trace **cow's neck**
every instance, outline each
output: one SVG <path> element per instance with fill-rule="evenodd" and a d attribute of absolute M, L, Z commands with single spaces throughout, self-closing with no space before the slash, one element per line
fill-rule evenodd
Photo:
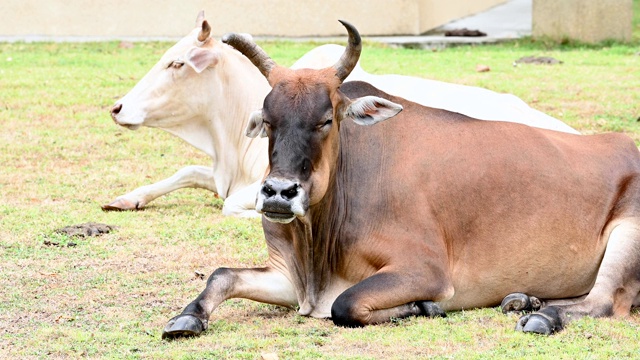
<path fill-rule="evenodd" d="M 323 311 L 319 302 L 324 298 L 323 293 L 330 288 L 335 277 L 335 270 L 338 262 L 339 252 L 337 241 L 339 232 L 341 213 L 344 207 L 339 204 L 340 194 L 336 191 L 335 178 L 332 174 L 329 187 L 323 200 L 309 208 L 307 214 L 304 218 L 295 220 L 291 223 L 283 226 L 287 227 L 288 232 L 287 237 L 293 241 L 288 245 L 292 247 L 291 256 L 287 261 L 292 280 L 297 288 L 301 315 L 310 315 L 314 312 Z"/>
<path fill-rule="evenodd" d="M 223 45 L 224 55 L 216 67 L 218 78 L 216 82 L 220 87 L 216 91 L 220 100 L 220 106 L 212 107 L 211 118 L 211 133 L 214 143 L 216 158 L 214 165 L 214 174 L 217 188 L 224 187 L 230 194 L 241 189 L 262 178 L 268 163 L 267 151 L 268 143 L 267 138 L 250 138 L 245 135 L 250 113 L 261 108 L 265 97 L 271 89 L 263 75 L 259 71 L 247 58 L 227 45 Z"/>
<path fill-rule="evenodd" d="M 223 56 L 216 66 L 204 71 L 212 71 L 212 101 L 201 119 L 184 123 L 185 128 L 175 128 L 170 130 L 212 157 L 214 176 L 218 193 L 223 199 L 235 192 L 248 186 L 261 178 L 268 164 L 267 151 L 267 140 L 263 138 L 249 139 L 245 134 L 250 112 L 262 108 L 262 103 L 270 88 L 265 79 L 248 59 L 224 44 L 222 51 Z"/>
<path fill-rule="evenodd" d="M 329 179 L 329 185 L 322 201 L 310 207 L 304 219 L 297 219 L 287 225 L 280 225 L 288 228 L 289 233 L 283 237 L 292 240 L 292 257 L 287 261 L 291 276 L 298 290 L 301 314 L 317 311 L 319 301 L 322 309 L 328 299 L 334 299 L 340 289 L 345 290 L 354 278 L 343 268 L 345 261 L 356 261 L 349 252 L 357 242 L 367 241 L 367 233 L 375 230 L 379 223 L 358 222 L 361 215 L 356 213 L 365 210 L 357 197 L 366 196 L 368 191 L 354 195 L 354 190 L 358 189 L 363 182 L 369 186 L 379 178 L 376 173 L 362 170 L 370 167 L 383 169 L 383 154 L 374 150 L 383 148 L 384 135 L 380 127 L 366 128 L 366 133 L 362 132 L 363 128 L 352 123 L 340 129 L 341 137 L 337 160 Z M 366 276 L 373 268 L 363 267 L 359 275 Z M 354 179 L 354 174 L 362 173 L 372 181 L 361 178 Z M 367 154 L 364 158 L 353 154 Z M 349 221 L 356 221 L 357 228 Z M 371 191 L 375 192 L 376 188 L 370 187 Z"/>

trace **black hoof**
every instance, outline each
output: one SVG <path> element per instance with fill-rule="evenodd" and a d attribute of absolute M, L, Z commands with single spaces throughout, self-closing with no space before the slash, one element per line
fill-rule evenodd
<path fill-rule="evenodd" d="M 420 315 L 432 318 L 435 317 L 446 317 L 446 313 L 435 303 L 431 301 L 423 301 L 419 302 L 416 302 L 416 306 L 422 311 Z"/>
<path fill-rule="evenodd" d="M 550 335 L 558 331 L 563 330 L 558 312 L 552 308 L 544 308 L 542 311 L 526 315 L 520 318 L 516 326 L 516 330 L 529 333 L 533 333 L 545 335 Z"/>
<path fill-rule="evenodd" d="M 541 308 L 542 302 L 537 298 L 532 296 L 530 297 L 523 293 L 513 293 L 506 296 L 501 303 L 501 307 L 503 314 L 526 311 L 527 312 L 536 311 Z"/>
<path fill-rule="evenodd" d="M 206 325 L 198 318 L 192 315 L 180 315 L 171 319 L 163 330 L 162 339 L 174 339 L 184 337 L 189 337 L 196 336 L 203 332 L 206 328 Z"/>

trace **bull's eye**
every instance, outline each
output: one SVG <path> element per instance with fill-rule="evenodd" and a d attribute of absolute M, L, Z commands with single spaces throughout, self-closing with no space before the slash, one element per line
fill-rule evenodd
<path fill-rule="evenodd" d="M 311 162 L 307 159 L 305 159 L 302 164 L 302 175 L 304 179 L 308 179 L 311 173 Z"/>
<path fill-rule="evenodd" d="M 332 123 L 332 119 L 328 119 L 322 124 L 317 126 L 318 130 L 324 130 L 328 129 L 328 128 Z"/>
<path fill-rule="evenodd" d="M 171 68 L 178 69 L 182 67 L 185 64 L 184 61 L 176 60 L 170 63 L 167 68 Z"/>

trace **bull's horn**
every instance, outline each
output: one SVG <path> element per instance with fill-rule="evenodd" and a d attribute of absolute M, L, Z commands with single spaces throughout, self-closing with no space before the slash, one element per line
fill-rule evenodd
<path fill-rule="evenodd" d="M 336 64 L 332 67 L 336 69 L 336 75 L 341 81 L 341 82 L 345 80 L 354 68 L 358 61 L 362 48 L 361 38 L 359 33 L 355 27 L 346 21 L 339 20 L 342 25 L 348 30 L 348 44 L 343 54 Z"/>
<path fill-rule="evenodd" d="M 207 21 L 203 19 L 201 31 L 199 33 L 198 37 L 198 41 L 203 42 L 205 42 L 209 37 L 211 33 L 211 28 Z"/>
<path fill-rule="evenodd" d="M 245 35 L 236 33 L 228 33 L 222 36 L 222 41 L 227 44 L 232 46 L 248 58 L 261 72 L 268 80 L 271 71 L 277 64 L 270 58 L 263 49 L 253 42 L 251 38 Z"/>
<path fill-rule="evenodd" d="M 205 14 L 204 10 L 202 10 L 198 13 L 197 17 L 195 27 L 201 27 L 202 23 L 205 19 Z"/>

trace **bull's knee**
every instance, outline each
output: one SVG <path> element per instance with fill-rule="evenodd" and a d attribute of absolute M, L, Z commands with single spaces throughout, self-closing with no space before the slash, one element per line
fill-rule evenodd
<path fill-rule="evenodd" d="M 342 293 L 334 302 L 331 309 L 331 314 L 334 324 L 345 327 L 364 327 L 367 323 L 365 314 L 360 314 L 355 299 L 347 293 Z"/>
<path fill-rule="evenodd" d="M 224 267 L 220 267 L 215 270 L 209 277 L 207 281 L 207 287 L 212 283 L 224 279 L 226 285 L 233 282 L 237 277 L 236 273 L 232 269 Z"/>

